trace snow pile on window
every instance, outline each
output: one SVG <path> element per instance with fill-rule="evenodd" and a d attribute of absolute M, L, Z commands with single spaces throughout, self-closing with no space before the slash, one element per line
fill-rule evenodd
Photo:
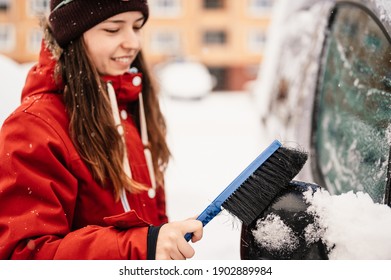
<path fill-rule="evenodd" d="M 307 201 L 310 205 L 307 211 L 311 213 L 315 216 L 315 222 L 319 227 L 318 232 L 322 232 L 320 237 L 330 250 L 329 259 L 391 259 L 391 243 L 389 242 L 391 234 L 391 208 L 383 204 L 374 203 L 368 194 L 361 192 L 354 193 L 350 192 L 339 195 L 331 195 L 326 191 L 319 190 L 312 195 L 309 191 L 305 195 Z M 308 231 L 308 235 L 317 233 Z"/>
<path fill-rule="evenodd" d="M 370 196 L 366 193 L 360 192 L 355 193 L 349 192 L 339 195 L 332 195 L 325 190 L 319 190 L 314 193 L 310 190 L 304 193 L 304 198 L 308 205 L 307 212 L 314 216 L 314 222 L 307 225 L 304 231 L 306 246 L 321 240 L 328 250 L 328 258 L 332 260 L 352 260 L 356 259 L 369 260 L 391 259 L 391 242 L 389 242 L 391 234 L 391 208 L 383 204 L 374 203 Z M 269 214 L 266 218 L 258 221 L 256 230 L 253 231 L 254 238 L 261 247 L 271 252 L 276 250 L 285 251 L 288 249 L 296 250 L 297 238 L 292 232 L 288 225 L 282 223 L 278 216 L 274 214 Z"/>

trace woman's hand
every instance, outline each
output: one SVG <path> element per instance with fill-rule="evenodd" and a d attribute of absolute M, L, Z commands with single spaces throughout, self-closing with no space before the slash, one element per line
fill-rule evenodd
<path fill-rule="evenodd" d="M 203 227 L 201 222 L 197 220 L 193 219 L 188 219 L 190 220 L 180 221 L 168 223 L 162 226 L 159 232 L 156 249 L 156 260 L 182 260 L 193 257 L 195 253 L 194 249 L 191 246 L 185 239 L 184 236 L 187 233 L 193 233 L 191 241 L 194 243 L 198 241 L 202 238 L 203 231 Z"/>

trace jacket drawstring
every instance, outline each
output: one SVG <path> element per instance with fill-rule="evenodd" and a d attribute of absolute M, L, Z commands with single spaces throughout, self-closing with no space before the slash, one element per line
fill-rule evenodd
<path fill-rule="evenodd" d="M 124 130 L 122 125 L 121 122 L 119 111 L 117 101 L 114 89 L 111 83 L 109 81 L 107 84 L 107 88 L 110 101 L 114 120 L 115 125 L 117 128 L 118 132 L 120 135 L 124 145 L 126 147 L 124 135 Z M 128 159 L 127 150 L 125 147 L 124 151 L 123 164 L 123 168 L 126 175 L 130 178 L 132 178 L 131 168 L 130 167 Z M 124 189 L 123 187 L 120 195 L 120 199 L 123 206 L 125 212 L 129 212 L 131 209 L 129 203 L 127 199 L 125 187 Z"/>
<path fill-rule="evenodd" d="M 140 119 L 141 137 L 142 143 L 144 147 L 144 153 L 151 182 L 152 187 L 148 191 L 148 195 L 152 200 L 156 195 L 156 182 L 151 151 L 150 152 L 149 146 L 149 142 L 147 130 L 147 125 L 145 115 L 144 105 L 143 101 L 142 92 L 139 95 Z M 126 146 L 124 135 L 124 130 L 121 121 L 117 101 L 114 88 L 110 82 L 108 82 L 107 85 L 109 97 L 113 114 L 114 122 L 120 135 L 124 145 L 126 147 Z M 131 168 L 130 167 L 127 153 L 127 149 L 125 148 L 125 151 L 123 161 L 123 166 L 125 174 L 130 178 L 132 178 Z M 123 206 L 125 213 L 131 210 L 129 203 L 127 199 L 126 192 L 125 188 L 123 188 L 120 195 L 120 199 Z"/>
<path fill-rule="evenodd" d="M 156 184 L 155 173 L 153 165 L 152 154 L 149 148 L 149 142 L 147 130 L 147 125 L 145 115 L 143 99 L 142 93 L 139 94 L 140 120 L 141 134 L 141 138 L 144 148 L 144 154 L 146 159 L 147 167 L 149 172 L 151 183 L 152 188 L 148 189 L 148 194 L 151 199 L 155 197 L 156 193 Z"/>

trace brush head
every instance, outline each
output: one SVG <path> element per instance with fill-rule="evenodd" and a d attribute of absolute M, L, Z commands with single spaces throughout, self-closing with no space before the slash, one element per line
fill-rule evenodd
<path fill-rule="evenodd" d="M 304 165 L 308 157 L 307 153 L 294 149 L 287 148 L 281 146 L 240 185 L 221 206 L 233 215 L 237 217 L 246 225 L 251 224 L 269 205 L 280 192 L 286 188 L 291 180 L 297 175 Z"/>

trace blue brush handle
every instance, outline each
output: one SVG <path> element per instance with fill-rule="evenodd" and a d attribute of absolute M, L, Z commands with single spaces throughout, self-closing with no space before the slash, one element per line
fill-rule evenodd
<path fill-rule="evenodd" d="M 220 213 L 222 209 L 222 205 L 236 190 L 239 187 L 271 156 L 282 144 L 278 140 L 274 140 L 254 161 L 242 171 L 239 176 L 234 179 L 218 196 L 197 218 L 197 220 L 201 221 L 204 226 L 212 220 L 216 215 Z M 188 242 L 191 239 L 192 233 L 185 234 L 185 238 Z"/>
<path fill-rule="evenodd" d="M 203 225 L 204 226 L 218 214 L 220 213 L 222 209 L 221 206 L 215 205 L 212 202 L 197 218 L 197 220 L 201 221 Z M 187 233 L 185 236 L 186 241 L 188 241 L 191 239 L 192 235 L 192 233 Z"/>

